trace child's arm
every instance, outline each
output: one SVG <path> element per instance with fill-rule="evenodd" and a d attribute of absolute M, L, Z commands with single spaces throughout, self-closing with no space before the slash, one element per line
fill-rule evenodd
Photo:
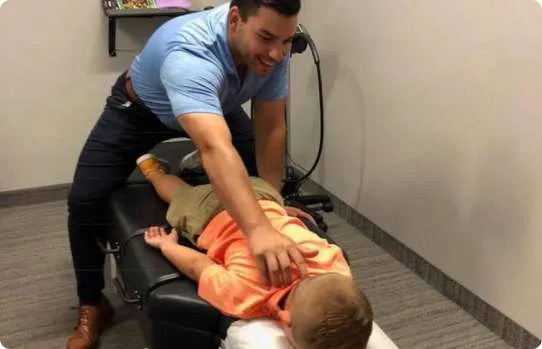
<path fill-rule="evenodd" d="M 198 286 L 198 295 L 203 299 L 226 315 L 236 318 L 242 318 L 250 315 L 250 311 L 260 302 L 260 297 L 241 297 L 252 292 L 252 286 L 247 286 L 247 283 L 238 277 L 236 273 L 226 269 L 221 265 L 215 262 L 206 255 L 190 248 L 177 244 L 178 235 L 174 229 L 169 235 L 160 227 L 151 227 L 145 233 L 145 241 L 150 245 L 160 250 L 164 257 L 170 261 L 177 269 L 189 278 L 195 281 Z"/>
<path fill-rule="evenodd" d="M 217 264 L 206 255 L 193 249 L 169 241 L 162 244 L 160 248 L 163 255 L 178 269 L 185 275 L 196 282 L 198 283 L 203 272 L 207 267 Z"/>
<path fill-rule="evenodd" d="M 206 268 L 217 264 L 206 255 L 195 250 L 178 244 L 178 236 L 176 230 L 172 230 L 172 232 L 168 235 L 162 227 L 150 227 L 145 233 L 144 238 L 147 244 L 160 250 L 163 255 L 167 259 L 180 271 L 189 278 L 197 282 L 199 282 L 201 275 Z"/>

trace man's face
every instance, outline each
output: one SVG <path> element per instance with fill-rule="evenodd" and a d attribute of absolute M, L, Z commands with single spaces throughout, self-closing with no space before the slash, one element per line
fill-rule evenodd
<path fill-rule="evenodd" d="M 248 17 L 247 22 L 242 22 L 236 7 L 230 12 L 232 27 L 233 41 L 240 57 L 245 64 L 258 75 L 265 75 L 271 72 L 273 66 L 280 62 L 285 55 L 289 55 L 291 48 L 291 42 L 297 27 L 297 16 L 288 17 L 281 15 L 272 9 L 262 6 L 255 15 Z"/>

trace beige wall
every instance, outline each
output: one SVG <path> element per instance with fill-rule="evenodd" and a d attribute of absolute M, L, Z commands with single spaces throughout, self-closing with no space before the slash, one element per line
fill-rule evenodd
<path fill-rule="evenodd" d="M 0 191 L 6 191 L 71 182 L 76 159 L 85 139 L 103 108 L 105 99 L 115 78 L 123 71 L 154 28 L 165 19 L 125 19 L 119 22 L 118 37 L 118 57 L 112 58 L 107 55 L 107 22 L 99 0 L 72 2 L 61 0 L 36 1 L 30 0 L 8 0 L 0 9 L 0 162 L 2 166 L 0 173 Z M 193 0 L 194 7 L 200 9 L 202 5 L 223 3 L 223 0 Z"/>
<path fill-rule="evenodd" d="M 507 1 L 471 0 L 443 1 L 426 0 L 413 2 L 392 0 L 367 1 L 343 0 L 333 3 L 317 0 L 306 1 L 302 19 L 316 41 L 321 55 L 326 109 L 326 141 L 324 157 L 313 178 L 455 279 L 537 335 L 542 338 L 542 282 L 540 271 L 542 267 L 542 155 L 542 9 L 532 0 Z M 311 165 L 317 150 L 318 114 L 316 75 L 311 55 L 296 56 L 292 68 L 292 157 L 307 167 Z"/>
<path fill-rule="evenodd" d="M 540 272 L 542 268 L 542 215 L 535 214 L 542 208 L 542 158 L 539 153 L 542 130 L 540 119 L 542 108 L 542 9 L 530 0 L 506 1 L 420 1 L 416 2 L 343 0 L 333 3 L 315 0 L 306 1 L 302 19 L 316 39 L 322 59 L 326 109 L 326 144 L 324 156 L 315 179 L 461 283 L 541 337 L 542 327 L 538 314 L 542 309 Z M 159 21 L 125 20 L 119 28 L 119 48 L 128 49 L 115 58 L 107 57 L 106 22 L 98 1 L 81 2 L 10 0 L 0 10 L 0 111 L 2 122 L 0 129 L 0 192 L 70 182 L 76 157 L 85 138 L 99 114 L 111 84 Z M 309 53 L 293 60 L 293 158 L 309 167 L 315 155 L 318 128 L 316 79 Z"/>
<path fill-rule="evenodd" d="M 0 130 L 0 152 L 2 167 L 0 174 L 0 191 L 43 186 L 70 182 L 76 159 L 85 138 L 103 108 L 105 97 L 116 75 L 125 68 L 133 52 L 122 52 L 115 60 L 107 55 L 107 24 L 98 1 L 81 1 L 78 5 L 59 0 L 43 1 L 21 0 L 9 0 L 0 10 L 0 109 L 2 126 Z M 120 32 L 119 43 L 123 48 L 135 48 L 139 45 L 138 35 L 126 34 Z"/>

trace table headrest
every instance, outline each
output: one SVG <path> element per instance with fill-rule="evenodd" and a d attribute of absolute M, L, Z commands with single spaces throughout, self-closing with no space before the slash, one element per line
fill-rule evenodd
<path fill-rule="evenodd" d="M 270 319 L 255 319 L 250 321 L 241 320 L 235 321 L 228 329 L 226 338 L 222 342 L 220 349 L 251 349 L 255 348 L 264 349 L 292 349 L 286 337 L 284 330 L 278 322 Z M 367 349 L 399 349 L 393 342 L 376 323 L 373 323 L 373 331 L 368 343 Z"/>

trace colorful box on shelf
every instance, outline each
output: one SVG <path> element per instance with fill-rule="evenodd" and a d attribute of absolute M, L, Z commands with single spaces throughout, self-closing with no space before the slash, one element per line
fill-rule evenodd
<path fill-rule="evenodd" d="M 105 0 L 107 8 L 114 9 L 120 9 L 118 10 L 127 9 L 133 10 L 140 9 L 154 9 L 177 8 L 182 8 L 189 9 L 191 6 L 191 2 L 188 0 Z"/>

